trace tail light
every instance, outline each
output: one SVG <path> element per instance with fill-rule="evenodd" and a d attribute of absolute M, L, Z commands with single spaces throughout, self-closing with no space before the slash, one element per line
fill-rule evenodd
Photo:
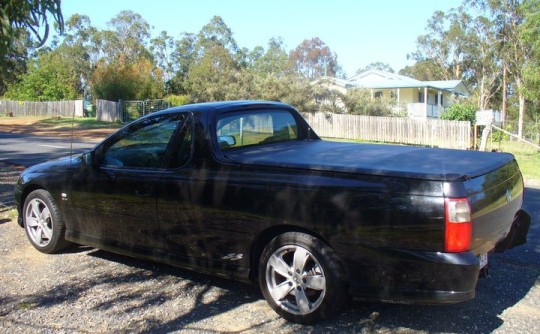
<path fill-rule="evenodd" d="M 447 198 L 445 202 L 445 252 L 462 252 L 470 250 L 472 237 L 472 228 L 471 209 L 467 198 Z"/>

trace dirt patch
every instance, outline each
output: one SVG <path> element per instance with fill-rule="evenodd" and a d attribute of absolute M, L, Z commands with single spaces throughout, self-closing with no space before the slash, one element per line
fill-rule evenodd
<path fill-rule="evenodd" d="M 111 124 L 111 127 L 107 127 L 94 129 L 83 129 L 74 127 L 67 125 L 49 124 L 40 122 L 47 118 L 35 117 L 10 117 L 8 118 L 0 118 L 0 132 L 20 134 L 29 134 L 38 136 L 59 137 L 72 137 L 79 139 L 93 141 L 100 141 L 112 133 L 118 130 L 118 127 Z"/>

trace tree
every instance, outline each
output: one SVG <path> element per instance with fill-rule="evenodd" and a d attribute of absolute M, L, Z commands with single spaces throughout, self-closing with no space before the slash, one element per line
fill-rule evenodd
<path fill-rule="evenodd" d="M 503 67 L 510 77 L 517 96 L 519 108 L 518 115 L 518 137 L 522 139 L 526 105 L 526 92 L 524 80 L 525 68 L 522 64 L 527 64 L 532 52 L 531 45 L 527 44 L 520 36 L 520 28 L 525 19 L 524 10 L 527 2 L 518 0 L 502 0 L 498 1 L 484 0 L 478 0 L 471 3 L 477 8 L 486 12 L 497 27 L 497 36 L 498 40 L 502 41 L 499 51 L 504 64 Z M 507 109 L 503 104 L 503 110 Z M 504 99 L 507 93 L 505 91 Z"/>
<path fill-rule="evenodd" d="M 120 100 L 137 100 L 161 98 L 163 95 L 163 86 L 162 73 L 149 59 L 141 58 L 133 62 L 129 62 L 121 58 L 112 63 L 103 61 L 99 62 L 93 75 L 91 83 L 93 95 L 97 98 L 115 101 Z"/>
<path fill-rule="evenodd" d="M 65 66 L 72 68 L 79 80 L 74 88 L 78 91 L 81 96 L 86 92 L 90 90 L 89 84 L 91 77 L 100 55 L 100 49 L 96 42 L 99 34 L 97 29 L 92 26 L 89 16 L 74 14 L 65 22 L 65 32 L 62 42 L 56 47 L 55 51 L 64 54 Z"/>
<path fill-rule="evenodd" d="M 104 53 L 101 59 L 113 62 L 121 58 L 125 61 L 130 62 L 134 62 L 142 58 L 144 58 L 152 60 L 152 56 L 146 47 L 150 38 L 150 25 L 144 20 L 140 14 L 127 10 L 122 11 L 107 23 L 113 29 L 102 31 L 99 35 L 98 43 Z"/>
<path fill-rule="evenodd" d="M 377 62 L 373 62 L 363 68 L 359 68 L 356 72 L 356 74 L 359 74 L 372 69 L 383 71 L 391 73 L 395 73 L 394 69 L 388 64 L 387 63 Z"/>
<path fill-rule="evenodd" d="M 268 43 L 267 50 L 259 57 L 254 61 L 253 68 L 256 73 L 260 75 L 272 74 L 278 76 L 280 76 L 292 73 L 292 64 L 286 51 L 283 45 L 283 40 L 280 38 L 271 38 Z"/>
<path fill-rule="evenodd" d="M 538 33 L 540 30 L 540 0 L 532 0 L 525 4 L 524 13 L 525 13 L 524 22 L 520 28 L 519 34 L 520 41 L 524 44 L 531 45 L 531 51 L 530 56 L 525 64 L 523 69 L 524 85 L 524 89 L 523 91 L 527 98 L 538 101 L 540 98 L 540 34 Z"/>
<path fill-rule="evenodd" d="M 48 37 L 50 28 L 47 15 L 50 14 L 58 25 L 58 29 L 63 32 L 64 23 L 60 4 L 61 0 L 3 0 L 0 9 L 0 60 L 3 60 L 6 53 L 11 49 L 13 41 L 17 39 L 20 33 L 20 29 L 31 31 L 31 36 L 38 41 L 32 46 L 36 48 L 44 45 Z"/>
<path fill-rule="evenodd" d="M 18 35 L 12 42 L 10 49 L 4 54 L 2 61 L 0 61 L 0 97 L 8 90 L 8 86 L 16 84 L 19 80 L 19 77 L 27 71 L 28 53 L 28 42 L 27 33 L 23 30 L 19 30 L 17 33 Z"/>
<path fill-rule="evenodd" d="M 69 60 L 66 55 L 61 52 L 56 50 L 49 52 L 41 52 L 37 59 L 31 59 L 28 68 L 28 72 L 22 75 L 18 83 L 10 85 L 5 95 L 6 98 L 17 100 L 38 101 L 47 101 L 76 99 L 79 95 L 76 88 L 79 81 L 77 74 L 71 66 L 66 66 Z"/>
<path fill-rule="evenodd" d="M 321 40 L 316 37 L 310 39 L 306 39 L 291 52 L 290 56 L 291 60 L 295 65 L 297 71 L 307 78 L 311 79 L 315 79 L 322 76 L 336 76 L 339 70 L 337 59 L 337 55 Z"/>
<path fill-rule="evenodd" d="M 496 27 L 490 19 L 484 16 L 478 16 L 474 18 L 467 16 L 468 23 L 466 34 L 464 38 L 466 42 L 464 48 L 467 53 L 466 71 L 468 71 L 470 77 L 475 79 L 469 81 L 474 82 L 478 92 L 478 109 L 483 110 L 492 108 L 492 98 L 500 91 L 501 83 L 500 77 L 501 71 L 501 59 L 497 49 L 498 44 Z"/>
<path fill-rule="evenodd" d="M 175 42 L 175 47 L 172 56 L 173 62 L 178 68 L 173 78 L 167 82 L 169 92 L 175 94 L 184 94 L 191 90 L 188 86 L 193 85 L 195 79 L 191 75 L 191 79 L 188 78 L 191 70 L 201 64 L 208 53 L 216 53 L 216 49 L 221 53 L 226 52 L 236 68 L 241 63 L 247 63 L 245 51 L 240 50 L 236 42 L 233 37 L 233 33 L 220 16 L 214 16 L 209 23 L 202 27 L 200 31 L 196 34 L 190 33 L 184 33 L 181 39 Z M 205 95 L 201 92 L 196 92 L 196 99 L 202 98 L 199 94 Z M 196 73 L 195 77 L 199 76 Z"/>
<path fill-rule="evenodd" d="M 152 53 L 155 60 L 156 60 L 157 66 L 161 69 L 164 74 L 164 78 L 166 82 L 172 79 L 174 73 L 178 68 L 177 64 L 173 60 L 172 56 L 174 52 L 174 39 L 168 35 L 166 31 L 162 31 L 158 37 L 151 39 L 149 49 Z"/>
<path fill-rule="evenodd" d="M 215 46 L 213 49 L 207 50 L 200 62 L 196 63 L 190 68 L 186 83 L 187 89 L 194 102 L 215 101 L 225 100 L 232 90 L 236 87 L 237 81 L 235 74 L 238 70 L 232 57 L 228 51 L 222 46 Z"/>
<path fill-rule="evenodd" d="M 399 71 L 399 74 L 413 78 L 422 81 L 429 81 L 444 80 L 445 74 L 443 74 L 443 70 L 440 66 L 436 64 L 430 59 L 425 60 L 417 61 L 414 65 L 406 67 Z"/>
<path fill-rule="evenodd" d="M 422 35 L 417 38 L 417 51 L 409 55 L 408 58 L 412 58 L 417 62 L 429 61 L 438 66 L 440 72 L 435 75 L 445 80 L 462 79 L 465 53 L 462 44 L 464 34 L 461 17 L 462 12 L 453 10 L 448 15 L 441 11 L 436 11 L 428 22 L 427 28 L 428 32 L 426 35 Z"/>
<path fill-rule="evenodd" d="M 196 48 L 200 59 L 208 51 L 213 49 L 218 46 L 228 51 L 231 55 L 235 55 L 239 52 L 239 48 L 233 36 L 232 30 L 229 28 L 220 16 L 214 16 L 209 23 L 202 27 L 197 36 Z"/>

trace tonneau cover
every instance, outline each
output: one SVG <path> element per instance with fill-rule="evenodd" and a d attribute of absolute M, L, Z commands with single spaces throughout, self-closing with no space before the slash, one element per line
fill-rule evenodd
<path fill-rule="evenodd" d="M 471 178 L 488 173 L 506 164 L 514 159 L 511 154 L 460 150 L 427 148 L 423 147 L 392 145 L 347 143 L 316 140 L 314 141 L 293 141 L 248 147 L 226 151 L 225 156 L 237 163 L 255 165 L 354 173 L 448 181 Z"/>

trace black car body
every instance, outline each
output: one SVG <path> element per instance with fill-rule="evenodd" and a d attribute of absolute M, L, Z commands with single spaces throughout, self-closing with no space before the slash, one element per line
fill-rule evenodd
<path fill-rule="evenodd" d="M 473 298 L 481 266 L 485 266 L 488 254 L 519 245 L 526 241 L 530 218 L 521 208 L 523 200 L 523 180 L 517 164 L 511 154 L 450 150 L 386 145 L 338 143 L 321 140 L 296 110 L 286 104 L 260 101 L 239 101 L 181 106 L 149 115 L 123 128 L 85 154 L 33 166 L 21 174 L 16 190 L 20 225 L 26 227 L 33 245 L 44 253 L 58 251 L 70 241 L 132 256 L 154 260 L 208 273 L 249 281 L 258 278 L 266 298 L 278 313 L 291 320 L 309 324 L 336 311 L 348 292 L 357 298 L 404 302 L 451 303 Z M 61 222 L 55 230 L 36 236 L 49 217 L 34 219 L 42 202 L 46 207 L 50 203 L 53 218 Z M 39 190 L 50 194 L 50 198 L 28 196 Z"/>

